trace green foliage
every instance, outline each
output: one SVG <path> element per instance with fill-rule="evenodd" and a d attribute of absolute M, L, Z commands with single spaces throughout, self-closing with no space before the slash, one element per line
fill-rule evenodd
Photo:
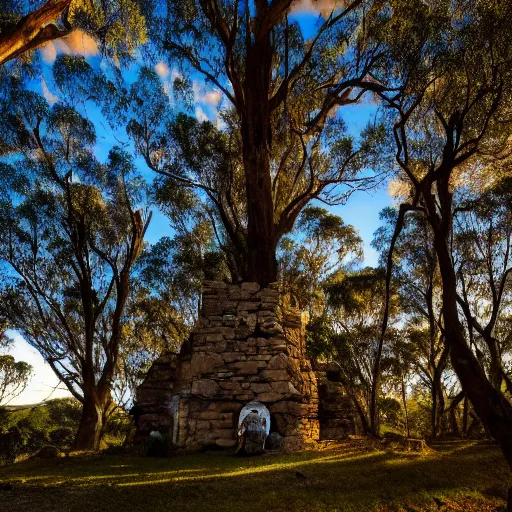
<path fill-rule="evenodd" d="M 362 241 L 353 226 L 344 224 L 342 219 L 322 208 L 310 206 L 303 210 L 297 222 L 293 237 L 286 237 L 281 240 L 278 250 L 279 277 L 281 289 L 292 297 L 300 308 L 309 310 L 311 314 L 321 314 L 325 304 L 325 297 L 323 286 L 335 277 L 337 273 L 347 272 L 362 260 Z"/>
<path fill-rule="evenodd" d="M 74 26 L 79 27 L 99 38 L 101 44 L 115 55 L 122 56 L 130 53 L 140 45 L 146 42 L 147 36 L 146 21 L 141 11 L 140 2 L 132 0 L 116 0 L 108 2 L 85 0 L 74 0 L 71 5 L 69 13 L 69 20 Z"/>
<path fill-rule="evenodd" d="M 16 457 L 35 453 L 44 446 L 50 444 L 62 450 L 70 450 L 80 422 L 82 405 L 74 398 L 52 399 L 45 403 L 29 408 L 0 408 L 0 461 L 7 462 L 13 462 Z M 103 446 L 122 445 L 132 426 L 131 418 L 123 411 L 116 411 L 109 416 L 104 427 Z"/>
<path fill-rule="evenodd" d="M 73 399 L 54 399 L 45 404 L 29 408 L 17 409 L 3 409 L 3 419 L 0 423 L 0 456 L 6 462 L 13 462 L 16 457 L 37 452 L 41 448 L 46 445 L 51 444 L 61 449 L 66 449 L 70 447 L 75 435 L 81 415 L 81 404 Z"/>
<path fill-rule="evenodd" d="M 378 399 L 378 404 L 381 421 L 384 425 L 389 426 L 394 428 L 401 427 L 403 428 L 403 416 L 402 407 L 399 401 L 394 398 L 390 397 L 382 397 Z"/>
<path fill-rule="evenodd" d="M 431 407 L 431 397 L 421 392 L 416 392 L 408 399 L 407 404 L 410 426 L 412 435 L 419 438 L 426 438 L 430 437 L 432 432 L 431 419 L 432 414 Z"/>
<path fill-rule="evenodd" d="M 200 121 L 184 112 L 173 113 L 169 105 L 171 99 L 153 70 L 141 69 L 137 80 L 130 88 L 130 100 L 115 121 L 125 124 L 138 152 L 142 155 L 148 167 L 159 176 L 159 184 L 165 188 L 168 180 L 196 191 L 211 221 L 234 282 L 250 274 L 251 257 L 248 253 L 255 237 L 249 212 L 261 202 L 269 214 L 269 223 L 260 218 L 269 234 L 259 244 L 273 256 L 281 239 L 292 230 L 301 210 L 313 199 L 320 198 L 327 204 L 341 204 L 355 190 L 373 188 L 380 173 L 369 171 L 379 168 L 380 147 L 385 141 L 384 126 L 372 123 L 357 137 L 352 136 L 340 116 L 333 114 L 340 105 L 357 102 L 366 90 L 375 87 L 366 77 L 379 58 L 378 45 L 374 46 L 359 28 L 366 14 L 359 6 L 322 24 L 316 38 L 306 39 L 298 22 L 286 16 L 287 9 L 275 5 L 247 7 L 245 15 L 241 4 L 223 1 L 213 9 L 200 2 L 188 0 L 161 11 L 152 10 L 151 37 L 163 61 L 179 65 L 179 75 L 174 80 L 175 88 L 182 93 L 193 78 L 195 88 L 204 86 L 196 77 L 203 76 L 206 87 L 222 106 L 216 122 Z M 269 82 L 260 86 L 250 83 L 253 75 Z M 251 48 L 255 40 L 260 40 L 269 49 Z M 258 153 L 263 163 L 254 168 L 254 151 Z M 359 87 L 354 99 L 349 99 L 352 87 Z M 228 38 L 221 35 L 227 27 L 233 27 Z M 357 53 L 347 50 L 352 44 L 359 45 Z M 277 12 L 265 18 L 264 10 Z"/>
<path fill-rule="evenodd" d="M 56 60 L 53 76 L 63 96 L 61 101 L 49 107 L 43 97 L 26 91 L 20 83 L 5 106 L 9 115 L 2 125 L 11 149 L 17 153 L 0 171 L 7 176 L 12 171 L 14 179 L 1 180 L 0 261 L 5 276 L 0 283 L 0 316 L 39 351 L 74 397 L 83 402 L 94 396 L 107 415 L 112 407 L 112 386 L 122 404 L 129 398 L 128 380 L 123 369 L 129 367 L 129 359 L 145 340 L 125 339 L 126 327 L 136 317 L 127 315 L 128 308 L 139 296 L 150 294 L 136 278 L 135 264 L 144 247 L 143 239 L 148 219 L 138 207 L 145 199 L 146 183 L 136 173 L 133 156 L 114 145 L 103 162 L 95 154 L 96 128 L 88 118 L 83 96 L 87 93 L 85 84 L 92 76 L 92 68 L 81 58 L 63 57 Z M 40 436 L 34 431 L 32 441 L 26 443 L 30 449 L 48 438 L 47 432 Z M 31 147 L 26 146 L 25 136 L 30 140 Z M 35 108 L 44 103 L 47 108 Z M 145 351 L 146 358 L 153 353 Z"/>
<path fill-rule="evenodd" d="M 22 451 L 23 445 L 23 439 L 22 435 L 17 427 L 14 426 L 5 432 L 0 433 L 0 464 L 2 463 L 13 464 Z"/>
<path fill-rule="evenodd" d="M 32 374 L 32 366 L 23 361 L 15 361 L 14 357 L 7 355 L 0 355 L 0 405 L 5 404 L 18 395 L 26 388 Z"/>
<path fill-rule="evenodd" d="M 393 357 L 393 342 L 401 334 L 393 325 L 399 318 L 399 299 L 394 293 L 391 297 L 390 308 L 390 326 L 387 330 L 380 350 L 382 332 L 381 325 L 384 306 L 384 290 L 385 274 L 383 269 L 367 268 L 336 276 L 325 287 L 327 299 L 327 306 L 324 314 L 319 318 L 313 318 L 307 329 L 307 345 L 309 354 L 319 360 L 334 363 L 339 370 L 341 380 L 348 395 L 356 407 L 365 431 L 367 431 L 370 424 L 371 397 L 375 384 L 379 385 L 378 397 L 380 393 L 382 380 L 387 381 L 390 373 L 390 365 L 385 363 Z"/>

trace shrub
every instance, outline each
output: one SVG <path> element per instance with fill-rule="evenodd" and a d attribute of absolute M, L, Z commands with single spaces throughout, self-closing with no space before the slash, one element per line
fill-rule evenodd
<path fill-rule="evenodd" d="M 0 434 L 0 461 L 3 463 L 14 463 L 17 457 L 22 453 L 23 445 L 23 441 L 22 434 L 16 426 L 12 426 L 6 433 Z"/>
<path fill-rule="evenodd" d="M 73 442 L 75 435 L 75 430 L 68 427 L 60 427 L 55 429 L 54 429 L 49 432 L 49 437 L 54 445 L 61 447 L 69 447 Z"/>

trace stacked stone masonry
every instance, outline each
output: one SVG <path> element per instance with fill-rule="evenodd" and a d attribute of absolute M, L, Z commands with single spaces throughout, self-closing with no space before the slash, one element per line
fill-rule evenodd
<path fill-rule="evenodd" d="M 203 288 L 201 313 L 197 324 L 177 357 L 167 354 L 158 360 L 137 392 L 136 403 L 138 437 L 144 437 L 152 429 L 171 435 L 175 448 L 192 451 L 215 445 L 225 448 L 235 448 L 240 409 L 249 402 L 256 401 L 264 404 L 271 413 L 271 430 L 279 432 L 283 436 L 285 450 L 298 450 L 314 444 L 320 439 L 319 404 L 317 378 L 306 355 L 305 340 L 305 316 L 295 309 L 285 307 L 280 303 L 278 290 L 272 286 L 262 289 L 255 282 L 232 285 L 214 281 L 205 281 Z M 163 382 L 159 389 L 158 378 Z"/>
<path fill-rule="evenodd" d="M 319 406 L 320 440 L 340 440 L 345 438 L 349 435 L 357 435 L 362 433 L 354 408 L 346 394 L 340 379 L 339 371 L 335 365 L 326 363 L 320 364 L 314 364 L 315 374 L 317 378 L 319 397 Z"/>

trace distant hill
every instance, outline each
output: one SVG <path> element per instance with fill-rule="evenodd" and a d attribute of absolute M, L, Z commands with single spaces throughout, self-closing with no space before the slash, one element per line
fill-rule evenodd
<path fill-rule="evenodd" d="M 47 402 L 42 402 L 38 403 L 31 404 L 15 405 L 10 405 L 0 406 L 0 408 L 2 408 L 10 412 L 11 412 L 28 409 L 31 408 L 35 408 L 47 405 Z"/>

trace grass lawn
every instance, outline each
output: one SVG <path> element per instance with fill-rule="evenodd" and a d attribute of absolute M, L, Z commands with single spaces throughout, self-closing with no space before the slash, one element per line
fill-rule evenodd
<path fill-rule="evenodd" d="M 176 456 L 165 459 L 135 457 L 130 455 L 74 457 L 46 461 L 34 459 L 0 468 L 0 483 L 13 483 L 13 489 L 0 485 L 0 512 L 57 511 L 139 511 L 248 511 L 345 511 L 349 512 L 384 511 L 425 511 L 429 510 L 486 511 L 504 510 L 506 490 L 511 484 L 508 468 L 497 447 L 491 444 L 454 442 L 436 445 L 435 451 L 427 455 L 395 454 L 373 449 L 364 443 L 351 441 L 318 451 L 244 458 L 222 453 L 209 453 Z M 444 503 L 440 508 L 434 498 Z"/>

